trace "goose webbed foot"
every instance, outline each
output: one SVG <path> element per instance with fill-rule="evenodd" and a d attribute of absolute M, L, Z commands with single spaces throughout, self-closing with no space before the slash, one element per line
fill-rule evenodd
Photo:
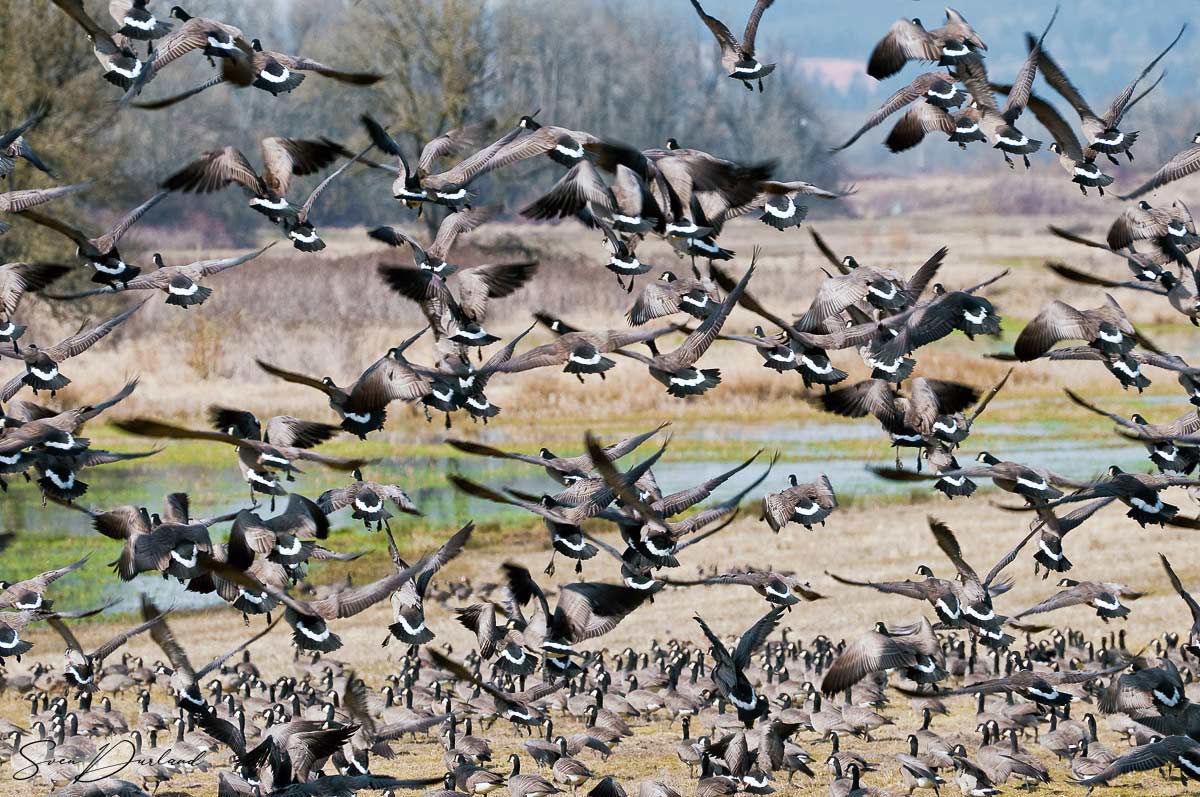
<path fill-rule="evenodd" d="M 270 502 L 270 511 L 274 512 L 276 508 L 276 503 L 274 494 L 273 496 L 272 494 Z"/>
<path fill-rule="evenodd" d="M 445 429 L 449 430 L 452 426 L 451 418 L 449 413 L 445 413 Z"/>
<path fill-rule="evenodd" d="M 746 81 L 742 81 L 745 88 L 750 91 L 753 92 L 754 90 L 753 86 L 750 82 Z"/>
<path fill-rule="evenodd" d="M 758 84 L 758 89 L 761 94 L 764 90 L 764 85 L 762 79 L 759 79 Z"/>
<path fill-rule="evenodd" d="M 582 560 L 576 560 L 576 564 L 574 570 L 576 574 L 581 574 L 583 571 L 583 564 Z"/>
<path fill-rule="evenodd" d="M 1103 186 L 1098 186 L 1097 189 L 1100 196 L 1104 196 L 1105 195 L 1105 191 Z"/>
<path fill-rule="evenodd" d="M 1010 158 L 1006 152 L 1003 155 L 1005 161 L 1010 169 L 1015 169 L 1015 165 L 1011 158 Z"/>
<path fill-rule="evenodd" d="M 1117 158 L 1116 158 L 1111 154 L 1106 154 L 1106 156 L 1110 162 L 1114 165 L 1120 165 L 1120 163 Z"/>
<path fill-rule="evenodd" d="M 1027 155 L 1023 155 L 1023 161 L 1024 165 L 1027 170 L 1031 168 L 1031 163 Z"/>
<path fill-rule="evenodd" d="M 1079 186 L 1081 193 L 1085 196 L 1087 195 L 1087 191 L 1086 186 L 1082 185 L 1084 184 L 1079 184 Z"/>

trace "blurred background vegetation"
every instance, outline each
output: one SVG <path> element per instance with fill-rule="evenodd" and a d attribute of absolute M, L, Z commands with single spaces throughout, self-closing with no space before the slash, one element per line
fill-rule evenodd
<path fill-rule="evenodd" d="M 178 106 L 156 112 L 128 109 L 109 121 L 107 109 L 120 92 L 102 81 L 90 46 L 80 29 L 46 0 L 0 0 L 6 46 L 0 50 L 0 123 L 16 124 L 43 96 L 53 102 L 53 113 L 29 137 L 63 183 L 96 178 L 97 186 L 73 202 L 58 203 L 53 209 L 93 234 L 151 194 L 162 179 L 205 150 L 233 144 L 258 165 L 258 139 L 270 135 L 334 138 L 355 150 L 367 141 L 358 116 L 367 111 L 385 123 L 414 157 L 424 141 L 466 121 L 495 116 L 501 132 L 540 107 L 540 121 L 586 130 L 641 147 L 662 146 L 668 137 L 736 159 L 778 159 L 780 178 L 836 181 L 799 67 L 776 72 L 765 95 L 751 94 L 721 74 L 713 40 L 686 5 L 586 0 L 326 0 L 320 2 L 216 0 L 182 4 L 190 13 L 227 21 L 270 49 L 305 55 L 348 70 L 376 69 L 388 78 L 371 88 L 348 87 L 311 73 L 295 92 L 275 98 L 264 92 L 218 86 Z M 265 229 L 261 219 L 245 211 L 244 198 L 234 188 L 206 197 L 169 197 L 136 228 L 139 238 L 157 227 L 177 246 L 242 247 Z M 390 175 L 356 169 L 322 196 L 319 215 L 323 226 L 394 223 L 412 218 L 390 199 Z M 541 158 L 487 180 L 481 202 L 502 202 L 512 213 L 560 175 L 560 169 Z M 6 259 L 67 257 L 74 248 L 46 231 L 16 219 L 14 231 L 0 239 L 0 255 Z M 173 64 L 146 89 L 145 98 L 163 97 L 203 82 L 213 71 L 198 53 Z M 54 181 L 30 169 L 19 169 L 14 187 L 50 185 Z M 87 0 L 86 7 L 101 24 L 112 28 L 105 0 Z M 300 200 L 319 176 L 294 189 Z M 170 10 L 165 0 L 151 6 L 162 17 Z"/>

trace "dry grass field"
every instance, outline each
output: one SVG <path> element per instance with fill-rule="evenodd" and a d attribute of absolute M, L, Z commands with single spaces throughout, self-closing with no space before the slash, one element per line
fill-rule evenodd
<path fill-rule="evenodd" d="M 59 396 L 66 406 L 107 395 L 135 373 L 143 382 L 113 417 L 139 414 L 197 422 L 212 402 L 331 421 L 332 415 L 320 393 L 274 380 L 254 366 L 255 357 L 343 383 L 423 323 L 416 308 L 389 293 L 375 274 L 377 262 L 407 262 L 407 252 L 385 251 L 358 229 L 325 232 L 332 255 L 309 258 L 278 245 L 259 261 L 211 280 L 214 296 L 201 310 L 181 311 L 155 296 L 127 327 L 63 369 L 76 383 Z M 813 532 L 791 527 L 774 536 L 750 508 L 730 529 L 686 552 L 682 574 L 751 565 L 795 572 L 828 598 L 795 607 L 783 621 L 792 638 L 851 637 L 878 621 L 910 622 L 926 607 L 906 599 L 838 585 L 825 571 L 856 578 L 904 579 L 923 562 L 941 576 L 953 571 L 928 532 L 927 515 L 937 516 L 956 530 L 968 560 L 984 572 L 1021 537 L 1029 518 L 992 508 L 1004 495 L 985 488 L 970 500 L 949 502 L 938 495 L 881 501 L 860 495 Z M 770 373 L 745 349 L 719 343 L 703 362 L 722 369 L 725 381 L 706 396 L 683 403 L 667 396 L 641 365 L 621 362 L 605 381 L 581 385 L 571 376 L 543 371 L 494 380 L 487 396 L 504 411 L 487 429 L 456 417 L 455 434 L 533 451 L 547 438 L 573 449 L 588 428 L 612 437 L 668 418 L 692 456 L 739 460 L 763 443 L 762 429 L 794 428 L 811 435 L 814 452 L 830 450 L 819 429 L 830 420 L 810 407 L 799 380 Z M 919 375 L 961 380 L 985 389 L 1008 367 L 979 355 L 1009 346 L 1017 330 L 1051 297 L 1089 308 L 1103 302 L 1103 290 L 1070 285 L 1044 272 L 1043 260 L 1058 259 L 1114 277 L 1123 276 L 1121 261 L 1053 238 L 1045 230 L 1050 221 L 1102 239 L 1105 230 L 1092 218 L 1053 207 L 1043 216 L 980 215 L 949 230 L 938 211 L 813 221 L 837 252 L 908 273 L 943 244 L 951 251 L 939 277 L 949 288 L 965 287 L 1007 268 L 1012 274 L 986 292 L 1006 319 L 1003 342 L 957 336 L 918 354 Z M 532 309 L 542 309 L 589 328 L 624 327 L 623 313 L 631 302 L 600 263 L 604 254 L 597 235 L 574 225 L 531 227 L 492 223 L 464 240 L 462 261 L 470 263 L 537 257 L 543 264 L 535 280 L 513 298 L 496 303 L 491 329 L 509 334 L 525 327 Z M 1141 529 L 1112 507 L 1066 540 L 1077 578 L 1119 581 L 1150 593 L 1135 603 L 1129 623 L 1105 626 L 1085 607 L 1049 617 L 1095 636 L 1126 627 L 1134 651 L 1167 629 L 1185 630 L 1188 614 L 1163 577 L 1156 552 L 1169 552 L 1185 584 L 1200 585 L 1200 564 L 1188 531 Z M 983 419 L 977 435 L 999 441 L 1018 424 L 1044 424 L 1050 445 L 1055 435 L 1117 446 L 1108 423 L 1062 401 L 1061 387 L 1070 385 L 1121 413 L 1142 405 L 1097 364 L 1019 365 L 1005 393 Z M 725 637 L 742 632 L 766 607 L 751 591 L 732 586 L 668 590 L 592 647 L 613 652 L 675 638 L 700 641 L 695 612 Z M 739 274 L 760 243 L 760 267 L 748 290 L 785 317 L 802 311 L 827 265 L 804 230 L 783 234 L 748 221 L 731 226 L 721 242 L 739 253 L 728 269 Z M 688 795 L 693 787 L 673 752 L 680 728 L 656 718 L 634 721 L 635 733 L 607 762 L 584 756 L 597 775 L 613 774 L 632 793 L 641 778 L 659 778 Z M 467 577 L 477 584 L 496 579 L 498 565 L 511 557 L 540 575 L 547 553 L 540 524 L 509 521 L 474 540 L 469 550 L 438 577 L 441 582 Z M 391 612 L 386 603 L 336 626 L 346 645 L 334 655 L 376 685 L 393 669 L 399 646 L 379 647 Z M 881 766 L 863 782 L 904 793 L 892 758 L 921 719 L 905 698 L 895 693 L 883 712 L 895 720 L 870 742 L 846 741 Z M 169 621 L 196 663 L 220 653 L 248 633 L 228 610 L 174 614 Z M 1158 297 L 1126 293 L 1117 299 L 1157 343 L 1186 357 L 1198 353 L 1193 333 Z M 428 425 L 418 411 L 394 408 L 387 432 L 374 439 L 372 451 L 402 460 L 407 452 L 444 449 L 441 418 Z M 403 776 L 439 775 L 442 749 L 432 738 L 399 745 L 396 760 L 373 760 L 373 772 Z M 1054 581 L 1034 577 L 1028 550 L 1009 568 L 1017 586 L 996 603 L 1001 613 L 1013 614 L 1054 592 Z M 254 662 L 271 677 L 297 671 L 285 630 L 279 629 L 252 649 Z M 1188 407 L 1172 377 L 1159 372 L 1143 403 L 1152 421 L 1175 417 Z M 816 780 L 774 785 L 782 794 L 824 794 L 830 777 L 822 765 L 829 744 L 803 731 L 796 737 L 815 757 Z M 454 604 L 427 607 L 438 643 L 463 656 L 473 643 L 449 612 Z M 61 669 L 61 642 L 44 628 L 33 630 L 34 653 L 7 668 L 10 676 L 42 663 Z M 850 207 L 886 208 L 915 187 L 893 183 L 865 186 Z M 173 447 L 179 457 L 224 468 L 230 484 L 237 478 L 228 451 L 201 447 Z M 974 705 L 967 699 L 933 728 L 944 735 L 974 733 Z M 182 776 L 163 786 L 159 794 L 213 795 L 212 773 Z M 1124 778 L 1113 794 L 1177 793 L 1150 773 Z M 852 443 L 844 456 L 886 461 L 891 452 L 883 434 Z M 319 576 L 330 582 L 351 571 L 357 582 L 383 571 L 379 561 L 325 566 Z M 436 530 L 423 525 L 404 551 L 415 556 L 469 518 Z M 12 765 L 0 764 L 0 797 L 17 797 L 49 789 L 11 781 Z M 687 270 L 663 244 L 649 243 L 638 256 L 659 267 Z M 29 711 L 19 694 L 0 691 L 0 717 L 20 723 Z M 100 425 L 88 436 L 122 451 L 147 445 Z M 521 740 L 499 724 L 491 732 L 499 768 Z M 213 255 L 180 238 L 178 248 L 162 250 L 169 263 Z M 1107 466 L 1083 447 L 1069 470 L 1082 478 Z M 1081 794 L 1058 764 L 1042 794 Z M 79 324 L 80 309 L 35 329 L 50 338 Z M 118 626 L 104 621 L 81 627 L 84 648 L 105 638 Z M 89 306 L 87 314 L 97 319 L 131 300 L 122 296 Z M 151 662 L 162 657 L 147 639 L 138 639 L 128 651 Z M 586 565 L 585 578 L 610 578 L 612 565 L 599 558 Z M 738 309 L 726 329 L 745 332 L 755 321 Z M 795 472 L 811 478 L 823 465 L 817 453 Z M 1169 495 L 1189 516 L 1197 513 L 1191 499 L 1181 491 Z M 57 508 L 46 509 L 47 528 L 11 528 L 21 536 L 51 529 Z M 802 446 L 782 462 L 771 481 L 779 486 Z M 208 486 L 179 484 L 204 506 Z M 305 474 L 301 489 L 313 493 L 326 476 Z M 555 716 L 555 730 L 567 733 L 579 723 Z M 340 530 L 329 545 L 347 549 L 349 531 Z M 133 695 L 123 694 L 113 703 L 130 712 Z M 1101 740 L 1118 745 L 1101 718 Z M 534 344 L 549 338 L 540 328 L 529 336 Z M 330 449 L 345 454 L 355 446 L 345 441 Z M 106 505 L 104 494 L 92 494 L 88 504 Z M 964 449 L 972 455 L 980 448 L 974 436 Z M 572 576 L 561 562 L 557 581 Z M 45 312 L 36 299 L 25 312 Z M 795 672 L 797 692 L 807 675 Z M 0 565 L 4 578 L 17 563 Z"/>

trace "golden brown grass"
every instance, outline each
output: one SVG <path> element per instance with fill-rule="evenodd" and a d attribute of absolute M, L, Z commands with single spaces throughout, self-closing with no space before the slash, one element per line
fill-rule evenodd
<path fill-rule="evenodd" d="M 790 527 L 776 537 L 762 524 L 746 518 L 712 540 L 688 549 L 680 575 L 690 575 L 698 568 L 729 569 L 749 564 L 796 571 L 828 599 L 798 606 L 783 619 L 792 637 L 807 641 L 817 634 L 847 637 L 866 630 L 876 621 L 910 622 L 927 608 L 908 599 L 842 586 L 823 575 L 826 570 L 857 578 L 903 579 L 923 562 L 943 576 L 952 571 L 928 533 L 926 515 L 935 515 L 956 530 L 968 560 L 983 572 L 1023 534 L 1025 517 L 987 508 L 988 495 L 977 495 L 971 502 L 935 500 L 908 505 L 856 508 L 837 512 L 825 527 L 809 532 Z M 1200 582 L 1200 571 L 1186 558 L 1188 531 L 1137 530 L 1117 509 L 1109 509 L 1066 540 L 1078 578 L 1114 579 L 1151 592 L 1132 606 L 1129 646 L 1134 650 L 1166 628 L 1183 629 L 1188 620 L 1185 608 L 1164 583 L 1155 551 L 1170 551 L 1185 583 Z M 690 617 L 697 612 L 722 636 L 740 633 L 766 606 L 748 590 L 732 587 L 669 589 L 592 647 L 614 651 L 678 637 L 698 643 L 700 636 Z M 661 778 L 685 794 L 691 791 L 685 768 L 674 759 L 673 744 L 679 731 L 662 720 L 635 723 L 637 736 L 621 745 L 609 762 L 587 761 L 598 775 L 613 774 L 631 789 L 641 778 Z M 350 664 L 375 687 L 395 666 L 396 646 L 379 647 L 390 612 L 385 604 L 335 626 L 346 645 L 332 657 Z M 228 611 L 172 616 L 169 621 L 195 661 L 206 661 L 249 633 Z M 897 694 L 884 712 L 897 723 L 881 730 L 872 744 L 850 739 L 846 745 L 884 766 L 866 779 L 869 784 L 895 786 L 900 782 L 890 756 L 905 749 L 904 735 L 919 725 L 920 716 Z M 476 583 L 495 579 L 498 564 L 511 557 L 539 573 L 546 556 L 541 546 L 510 546 L 469 551 L 439 576 L 440 580 L 469 577 Z M 996 602 L 1000 612 L 1015 613 L 1053 592 L 1054 582 L 1033 578 L 1028 550 L 1010 567 L 1017 586 Z M 376 772 L 406 776 L 438 774 L 442 749 L 430 741 L 396 745 L 405 754 L 391 762 L 377 760 Z M 285 630 L 279 629 L 252 649 L 254 661 L 269 678 L 296 671 Z M 433 644 L 450 646 L 462 657 L 473 642 L 444 606 L 430 605 L 427 618 L 439 637 Z M 17 672 L 39 661 L 60 668 L 61 642 L 45 630 L 36 630 L 34 653 L 10 669 Z M 1089 609 L 1078 607 L 1047 618 L 1095 636 L 1124 626 L 1103 626 Z M 962 698 L 952 717 L 937 719 L 933 728 L 944 735 L 973 733 L 974 705 Z M 1124 778 L 1117 793 L 1170 793 L 1153 774 Z M 187 794 L 211 794 L 212 777 L 198 774 L 180 777 L 169 785 Z M 519 749 L 519 738 L 498 724 L 490 733 L 500 756 Z M 0 697 L 0 716 L 20 722 L 27 706 L 10 692 Z M 1044 794 L 1077 794 L 1079 789 L 1065 783 L 1067 769 L 1054 765 L 1055 783 L 1040 789 Z M 79 631 L 84 647 L 100 642 L 115 629 L 95 624 Z M 822 771 L 817 779 L 783 791 L 805 795 L 822 793 L 829 776 Z M 148 639 L 131 642 L 128 651 L 152 661 L 162 656 Z M 29 794 L 0 768 L 0 797 Z M 803 731 L 797 737 L 820 762 L 829 747 Z M 601 559 L 587 564 L 585 577 L 603 577 L 612 567 Z M 1101 740 L 1115 746 L 1118 742 L 1101 720 Z M 577 726 L 573 720 L 555 718 L 563 733 Z M 116 702 L 129 712 L 132 698 L 126 694 Z M 568 568 L 560 567 L 558 582 L 570 581 Z M 167 700 L 156 688 L 155 701 Z"/>

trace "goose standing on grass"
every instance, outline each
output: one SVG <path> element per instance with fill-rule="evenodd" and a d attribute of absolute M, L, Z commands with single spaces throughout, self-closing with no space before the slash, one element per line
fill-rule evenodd
<path fill-rule="evenodd" d="M 9 401 L 24 385 L 31 387 L 35 395 L 40 391 L 49 391 L 52 397 L 72 381 L 59 371 L 60 363 L 85 352 L 122 324 L 142 307 L 144 301 L 94 327 L 71 336 L 53 346 L 44 348 L 29 343 L 22 352 L 16 352 L 0 347 L 0 357 L 23 359 L 26 371 L 9 380 L 0 390 L 0 401 Z"/>
<path fill-rule="evenodd" d="M 7 213 L 21 213 L 37 206 L 91 187 L 93 183 L 89 181 L 77 184 L 41 189 L 28 189 L 4 192 L 0 193 L 0 214 Z M 0 235 L 6 233 L 12 226 L 0 220 Z"/>
<path fill-rule="evenodd" d="M 721 696 L 733 704 L 739 718 L 748 730 L 759 718 L 768 716 L 770 710 L 768 698 L 757 692 L 745 673 L 755 652 L 763 646 L 782 618 L 785 609 L 776 607 L 771 610 L 756 622 L 741 636 L 732 654 L 698 614 L 694 618 L 711 645 L 710 652 L 714 659 L 712 676 Z"/>
<path fill-rule="evenodd" d="M 1038 52 L 1038 69 L 1046 80 L 1078 113 L 1088 149 L 1096 153 L 1104 153 L 1114 165 L 1118 163 L 1114 155 L 1124 152 L 1130 162 L 1134 161 L 1131 148 L 1138 138 L 1138 131 L 1123 132 L 1119 127 L 1126 113 L 1155 86 L 1133 99 L 1133 93 L 1138 85 L 1171 50 L 1178 42 L 1188 27 L 1185 22 L 1174 40 L 1142 70 L 1139 74 L 1114 100 L 1103 116 L 1099 116 L 1089 105 L 1064 72 L 1045 50 L 1040 42 L 1030 33 L 1026 33 L 1026 43 L 1029 50 Z"/>
<path fill-rule="evenodd" d="M 159 191 L 118 220 L 110 229 L 98 237 L 90 238 L 81 230 L 37 211 L 27 210 L 19 213 L 23 218 L 53 230 L 75 242 L 77 246 L 76 255 L 95 270 L 92 281 L 107 284 L 117 284 L 126 282 L 139 274 L 141 269 L 124 262 L 117 248 L 121 239 L 146 213 L 167 196 L 167 192 Z"/>
<path fill-rule="evenodd" d="M 97 289 L 66 295 L 48 295 L 46 297 L 61 300 L 72 300 L 119 291 L 158 290 L 166 295 L 166 303 L 184 308 L 201 305 L 212 295 L 212 289 L 200 284 L 200 280 L 254 260 L 276 243 L 272 242 L 259 250 L 235 257 L 195 261 L 185 265 L 167 266 L 160 254 L 155 253 L 152 258 L 156 268 L 153 272 L 135 277 L 125 282 L 113 283 Z"/>
<path fill-rule="evenodd" d="M 955 67 L 967 61 L 979 61 L 982 57 L 979 51 L 987 51 L 987 46 L 967 21 L 954 9 L 946 8 L 946 22 L 944 26 L 930 30 L 925 29 L 920 19 L 902 19 L 893 24 L 889 31 L 877 44 L 870 55 L 866 70 L 867 74 L 878 81 L 898 73 L 910 59 Z"/>
<path fill-rule="evenodd" d="M 331 408 L 340 416 L 343 429 L 363 439 L 371 432 L 383 429 L 388 405 L 393 401 L 414 402 L 429 394 L 430 388 L 428 380 L 400 361 L 401 355 L 427 331 L 427 327 L 390 350 L 370 366 L 355 381 L 341 388 L 328 376 L 318 379 L 283 369 L 260 360 L 255 360 L 262 370 L 285 381 L 314 388 L 326 394 Z"/>
<path fill-rule="evenodd" d="M 729 78 L 740 80 L 748 90 L 753 90 L 753 82 L 757 81 L 759 92 L 763 91 L 763 78 L 773 72 L 776 65 L 761 63 L 756 57 L 755 42 L 761 19 L 766 10 L 772 6 L 775 0 L 756 0 L 746 25 L 741 41 L 734 37 L 729 28 L 720 20 L 706 13 L 698 0 L 690 0 L 697 13 L 716 39 L 721 49 L 721 63 Z"/>

